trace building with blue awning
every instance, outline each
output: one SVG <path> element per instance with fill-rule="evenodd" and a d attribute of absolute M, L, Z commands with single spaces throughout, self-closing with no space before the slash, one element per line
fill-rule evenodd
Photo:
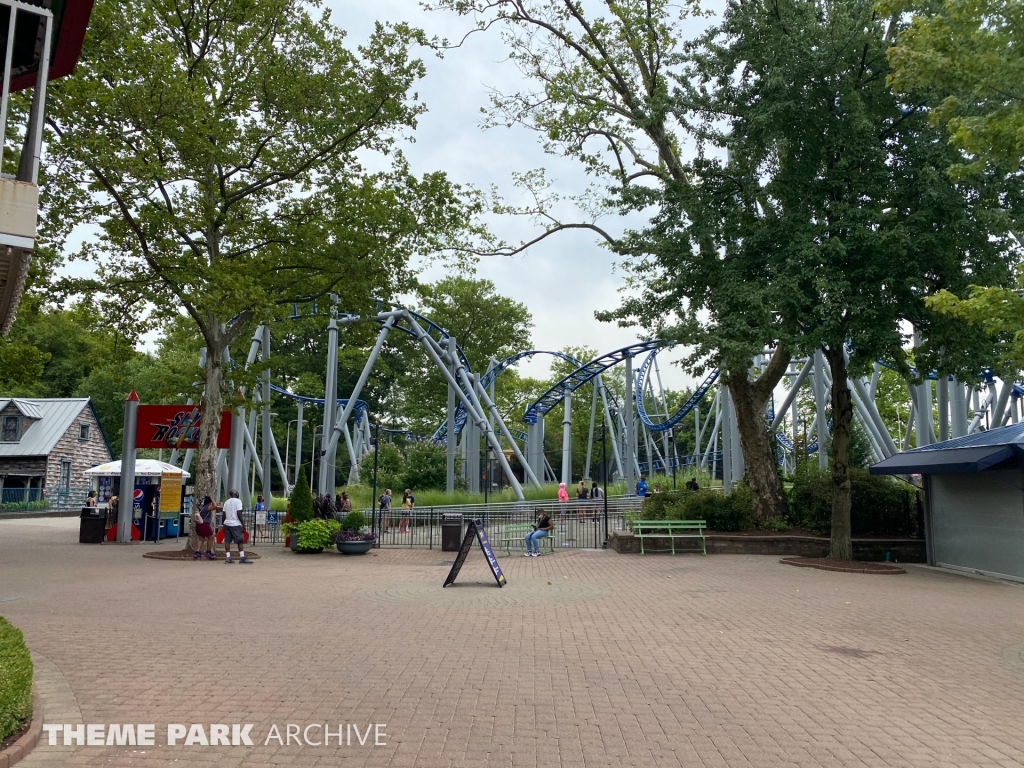
<path fill-rule="evenodd" d="M 927 557 L 929 564 L 1020 581 L 1024 581 L 1024 426 L 1024 422 L 946 441 L 899 453 L 871 467 L 871 474 L 920 475 L 924 484 Z"/>

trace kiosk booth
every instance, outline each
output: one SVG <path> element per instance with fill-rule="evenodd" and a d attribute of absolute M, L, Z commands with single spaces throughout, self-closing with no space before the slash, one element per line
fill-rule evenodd
<path fill-rule="evenodd" d="M 187 534 L 187 530 L 182 527 L 182 521 L 188 519 L 190 498 L 185 495 L 185 482 L 191 475 L 172 464 L 150 459 L 137 459 L 135 463 L 135 486 L 131 495 L 132 513 L 132 540 L 158 540 Z M 120 489 L 121 475 L 121 461 L 117 460 L 94 467 L 83 473 L 92 479 L 92 487 L 97 493 L 97 506 L 109 508 L 112 497 L 117 497 L 119 505 L 129 503 Z M 107 532 L 107 540 L 116 539 L 116 518 L 113 526 Z"/>

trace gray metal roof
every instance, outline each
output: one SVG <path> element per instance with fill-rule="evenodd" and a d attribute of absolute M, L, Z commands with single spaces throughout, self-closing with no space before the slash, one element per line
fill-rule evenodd
<path fill-rule="evenodd" d="M 930 474 L 977 473 L 993 467 L 1015 456 L 1024 456 L 1024 422 L 941 442 L 898 453 L 872 466 L 870 470 L 871 474 Z"/>
<path fill-rule="evenodd" d="M 51 452 L 58 441 L 67 431 L 89 404 L 89 398 L 58 398 L 54 399 L 35 399 L 28 402 L 38 407 L 41 417 L 30 426 L 18 443 L 0 443 L 0 457 L 36 456 L 47 455 Z M 0 409 L 6 406 L 10 399 L 0 401 Z"/>
<path fill-rule="evenodd" d="M 0 400 L 0 411 L 4 410 L 8 404 L 13 403 L 23 416 L 35 419 L 42 419 L 42 412 L 38 404 L 34 401 L 17 398 L 5 399 Z"/>

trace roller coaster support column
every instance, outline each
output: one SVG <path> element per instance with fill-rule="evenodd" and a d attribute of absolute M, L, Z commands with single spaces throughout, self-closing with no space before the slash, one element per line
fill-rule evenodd
<path fill-rule="evenodd" d="M 616 434 L 608 403 L 607 395 L 607 391 L 604 385 L 602 376 L 598 375 L 595 379 L 600 392 L 605 420 L 605 423 L 611 432 L 611 443 L 613 456 L 619 479 L 624 477 L 623 465 L 619 448 L 619 440 Z"/>
<path fill-rule="evenodd" d="M 291 482 L 286 479 L 285 483 L 286 489 L 295 485 L 297 481 L 299 470 L 302 464 L 302 459 L 303 418 L 304 402 L 300 398 L 297 402 L 296 446 L 295 453 L 295 462 L 294 475 Z"/>
<path fill-rule="evenodd" d="M 477 394 L 483 406 L 489 413 L 493 423 L 495 423 L 499 432 L 509 444 L 517 460 L 523 468 L 526 481 L 539 488 L 543 486 L 523 454 L 504 421 L 498 412 L 493 400 L 493 396 L 488 396 L 483 387 L 477 382 Z"/>
<path fill-rule="evenodd" d="M 625 378 L 626 390 L 622 416 L 624 420 L 625 462 L 625 471 L 626 495 L 635 495 L 635 490 L 637 479 L 636 450 L 636 440 L 634 416 L 634 390 L 633 359 L 629 356 L 625 356 Z"/>
<path fill-rule="evenodd" d="M 443 354 L 452 358 L 447 362 L 455 366 L 457 377 L 451 375 L 448 364 L 443 359 L 436 342 L 424 331 L 414 317 L 408 314 L 407 319 L 416 337 L 420 341 L 428 355 L 451 386 L 457 387 L 457 395 L 462 402 L 467 414 L 467 418 L 472 418 L 478 427 L 483 427 L 485 417 L 481 408 L 472 383 L 468 381 L 466 392 L 457 386 L 457 380 L 461 378 L 465 382 L 465 371 L 457 355 L 443 351 Z M 518 500 L 525 500 L 521 485 L 512 470 L 493 433 L 487 431 L 486 437 Z"/>
<path fill-rule="evenodd" d="M 962 437 L 967 435 L 967 401 L 963 383 L 959 382 L 956 378 L 953 378 L 951 384 L 951 408 L 952 412 L 951 425 L 951 433 L 953 438 Z"/>
<path fill-rule="evenodd" d="M 598 387 L 597 383 L 592 383 L 592 401 L 590 419 L 588 431 L 588 436 L 586 458 L 583 471 L 583 480 L 591 480 L 591 468 L 592 452 L 597 413 Z"/>
<path fill-rule="evenodd" d="M 544 444 L 544 415 L 535 413 L 536 422 L 527 424 L 527 457 L 531 471 L 536 478 L 540 478 L 542 483 L 545 477 Z"/>
<path fill-rule="evenodd" d="M 721 423 L 722 441 L 722 474 L 723 490 L 725 494 L 729 494 L 732 489 L 732 423 L 733 418 L 731 397 L 727 385 L 722 387 L 722 397 L 721 401 L 722 415 Z"/>
<path fill-rule="evenodd" d="M 325 428 L 323 441 L 326 445 L 324 453 L 331 457 L 330 476 L 330 484 L 324 483 L 324 473 L 321 472 L 320 493 L 334 495 L 334 458 L 339 439 L 344 433 L 353 465 L 357 460 L 353 451 L 347 428 L 347 423 L 372 370 L 386 337 L 397 319 L 392 314 L 385 322 L 372 349 L 365 365 L 341 414 L 331 422 L 330 431 Z M 337 404 L 336 383 L 333 398 L 325 401 L 325 411 L 329 404 Z M 337 350 L 335 345 L 334 352 L 335 372 L 337 365 Z M 334 335 L 336 346 L 337 339 L 337 324 L 332 320 L 335 328 Z"/>
<path fill-rule="evenodd" d="M 662 431 L 662 439 L 665 461 L 668 462 L 675 461 L 674 465 L 678 463 L 678 454 L 674 438 L 674 428 L 671 441 L 670 438 L 669 430 Z M 670 414 L 665 393 L 660 374 L 657 357 L 653 360 L 654 366 L 654 370 L 658 381 L 660 396 L 666 419 L 670 419 Z M 694 415 L 698 422 L 695 429 L 699 428 L 699 416 Z M 670 443 L 672 447 L 671 455 L 669 451 Z M 652 396 L 653 394 L 653 382 L 652 384 Z"/>
<path fill-rule="evenodd" d="M 262 331 L 262 347 L 261 354 L 264 367 L 263 376 L 262 409 L 262 465 L 263 469 L 262 486 L 266 509 L 270 508 L 272 494 L 271 477 L 271 449 L 274 439 L 271 428 L 271 372 L 269 367 L 271 338 L 269 326 L 264 325 Z M 283 478 L 285 485 L 287 484 L 287 478 Z"/>
<path fill-rule="evenodd" d="M 450 494 L 454 492 L 455 484 L 456 452 L 457 448 L 455 429 L 456 411 L 456 387 L 449 381 L 447 393 L 447 422 L 446 443 L 446 492 Z M 446 347 L 453 360 L 456 354 L 457 345 L 454 337 L 449 337 L 446 341 Z M 454 376 L 454 365 L 452 365 L 449 372 Z"/>
<path fill-rule="evenodd" d="M 462 437 L 464 452 L 464 473 L 467 480 L 467 491 L 475 494 L 481 492 L 480 479 L 480 444 L 481 430 L 474 420 L 467 419 L 462 430 Z M 470 373 L 464 373 L 464 377 L 475 390 L 478 383 L 477 377 Z"/>
<path fill-rule="evenodd" d="M 338 329 L 334 308 L 332 308 L 332 314 L 328 327 L 328 347 L 324 410 L 318 486 L 318 493 L 322 495 L 330 493 L 333 497 L 334 480 L 335 454 L 327 443 L 336 422 L 335 415 L 337 404 Z"/>
<path fill-rule="evenodd" d="M 563 431 L 562 454 L 561 481 L 569 488 L 572 484 L 572 473 L 571 458 L 572 440 L 571 417 L 571 392 L 567 389 L 564 394 L 563 403 Z"/>

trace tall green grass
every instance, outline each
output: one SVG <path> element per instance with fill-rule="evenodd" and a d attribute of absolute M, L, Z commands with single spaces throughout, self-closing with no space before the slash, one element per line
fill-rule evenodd
<path fill-rule="evenodd" d="M 452 505 L 481 504 L 486 500 L 483 493 L 475 494 L 461 489 L 449 494 L 442 490 L 422 490 L 412 489 L 417 508 Z M 371 509 L 373 498 L 372 486 L 355 484 L 338 488 L 336 493 L 347 492 L 352 500 L 354 509 Z M 527 501 L 557 500 L 558 484 L 550 483 L 540 488 L 523 486 L 524 495 Z M 488 494 L 487 499 L 489 503 L 509 502 L 517 500 L 511 489 L 504 489 L 498 492 Z M 625 490 L 625 483 L 609 483 L 608 492 L 610 496 L 623 494 Z M 399 509 L 404 488 L 392 488 L 393 508 Z M 287 499 L 274 497 L 272 501 L 272 509 L 282 511 L 286 509 Z M 571 499 L 575 498 L 575 484 L 568 489 Z M 384 488 L 378 486 L 377 495 L 383 494 Z M 589 490 L 593 481 L 587 483 Z"/>

